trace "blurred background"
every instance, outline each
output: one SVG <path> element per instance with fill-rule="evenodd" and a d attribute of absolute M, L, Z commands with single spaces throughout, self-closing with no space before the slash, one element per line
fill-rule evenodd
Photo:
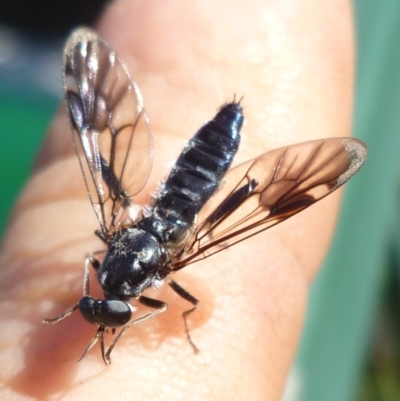
<path fill-rule="evenodd" d="M 346 187 L 345 196 L 335 237 L 323 270 L 313 286 L 306 323 L 299 351 L 288 382 L 284 401 L 400 401 L 400 273 L 400 160 L 396 156 L 400 151 L 400 47 L 397 41 L 400 36 L 400 0 L 354 0 L 358 58 L 355 114 L 353 135 L 364 140 L 369 148 L 368 161 L 361 171 Z M 66 36 L 75 25 L 93 25 L 107 0 L 61 0 L 55 1 L 3 0 L 0 18 L 0 110 L 1 132 L 0 163 L 0 236 L 4 229 L 11 206 L 27 178 L 34 158 L 61 97 L 61 50 Z"/>

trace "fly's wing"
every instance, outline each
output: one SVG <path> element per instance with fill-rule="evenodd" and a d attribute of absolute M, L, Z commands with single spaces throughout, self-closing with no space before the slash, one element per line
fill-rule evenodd
<path fill-rule="evenodd" d="M 196 226 L 186 246 L 174 263 L 173 270 L 178 270 L 189 264 L 207 257 L 283 221 L 328 195 L 346 182 L 360 169 L 366 158 L 367 150 L 364 144 L 357 139 L 339 138 L 332 138 L 307 142 L 276 149 L 244 163 L 228 171 L 220 188 L 199 213 Z"/>
<path fill-rule="evenodd" d="M 106 237 L 113 233 L 119 221 L 129 216 L 130 212 L 134 210 L 131 197 L 139 193 L 144 186 L 151 170 L 153 155 L 152 136 L 139 89 L 132 79 L 112 48 L 93 31 L 83 27 L 72 33 L 65 46 L 64 53 L 64 87 L 74 141 L 89 197 L 98 219 L 103 233 Z"/>

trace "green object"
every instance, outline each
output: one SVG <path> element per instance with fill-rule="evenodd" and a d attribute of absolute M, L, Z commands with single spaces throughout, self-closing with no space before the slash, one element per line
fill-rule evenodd
<path fill-rule="evenodd" d="M 33 162 L 37 152 L 44 137 L 50 120 L 54 112 L 57 102 L 53 99 L 47 96 L 36 93 L 3 93 L 0 93 L 0 120 L 1 124 L 0 169 L 0 180 L 1 184 L 0 197 L 0 235 L 2 235 L 10 212 L 13 204 L 29 174 Z"/>
<path fill-rule="evenodd" d="M 294 371 L 299 383 L 299 393 L 293 398 L 297 401 L 350 401 L 355 399 L 361 376 L 363 364 L 366 360 L 381 297 L 386 273 L 388 245 L 393 231 L 393 220 L 397 218 L 399 205 L 398 184 L 400 161 L 400 55 L 398 39 L 400 35 L 400 2 L 396 0 L 387 0 L 376 2 L 357 0 L 355 4 L 358 60 L 354 135 L 367 143 L 369 150 L 367 162 L 358 175 L 348 184 L 335 237 L 324 267 L 313 286 L 305 327 Z"/>

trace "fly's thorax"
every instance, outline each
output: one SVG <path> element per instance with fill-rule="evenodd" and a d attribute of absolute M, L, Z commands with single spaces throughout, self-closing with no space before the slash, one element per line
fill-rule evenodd
<path fill-rule="evenodd" d="M 166 256 L 167 260 L 172 258 L 178 254 L 185 245 L 190 236 L 193 218 L 188 219 L 185 221 L 172 213 L 169 214 L 159 210 L 158 208 L 154 208 L 150 216 L 142 219 L 137 226 L 145 231 L 154 234 L 164 246 Z"/>
<path fill-rule="evenodd" d="M 158 278 L 158 270 L 163 268 L 166 262 L 165 253 L 164 249 L 155 236 L 137 227 L 118 230 L 111 242 L 103 263 L 97 271 L 98 279 L 102 286 L 106 297 L 109 299 L 118 299 L 125 300 L 133 297 L 137 297 Z"/>

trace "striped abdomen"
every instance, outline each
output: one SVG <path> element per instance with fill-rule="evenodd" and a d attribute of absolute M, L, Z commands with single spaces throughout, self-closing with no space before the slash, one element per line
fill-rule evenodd
<path fill-rule="evenodd" d="M 172 242 L 178 242 L 187 229 L 192 225 L 197 214 L 216 190 L 226 172 L 229 168 L 238 149 L 240 141 L 240 131 L 243 121 L 242 107 L 237 103 L 233 102 L 223 106 L 212 120 L 205 124 L 188 143 L 180 155 L 153 206 L 152 216 L 146 219 L 157 220 L 157 233 L 163 241 Z M 151 222 L 141 221 L 143 225 L 147 226 Z"/>

